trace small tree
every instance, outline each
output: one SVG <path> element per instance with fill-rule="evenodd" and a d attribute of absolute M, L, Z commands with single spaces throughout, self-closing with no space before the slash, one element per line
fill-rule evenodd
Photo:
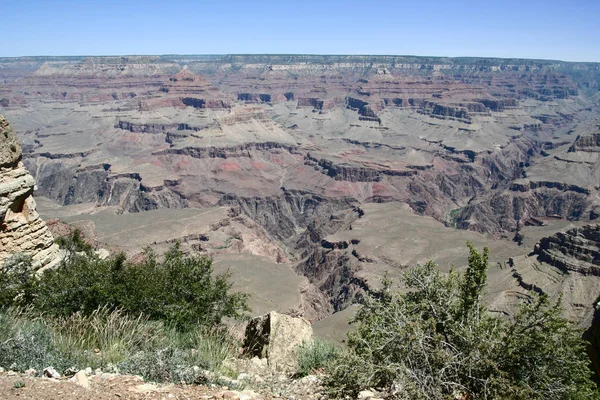
<path fill-rule="evenodd" d="M 560 303 L 552 304 L 544 297 L 535 298 L 531 304 L 522 305 L 513 319 L 501 319 L 491 315 L 481 301 L 487 278 L 488 260 L 487 248 L 481 253 L 469 242 L 469 266 L 463 274 L 453 271 L 443 275 L 432 261 L 415 267 L 404 276 L 406 293 L 396 293 L 390 290 L 390 282 L 386 280 L 383 290 L 376 295 L 369 297 L 354 319 L 358 326 L 349 336 L 349 352 L 331 368 L 325 382 L 330 395 L 337 397 L 352 395 L 365 388 L 381 388 L 396 398 L 425 399 L 596 399 L 598 394 L 590 378 L 591 374 L 580 331 L 562 317 Z"/>
<path fill-rule="evenodd" d="M 67 316 L 78 311 L 87 316 L 103 306 L 109 310 L 120 309 L 135 316 L 143 314 L 154 320 L 160 320 L 186 331 L 196 325 L 212 326 L 220 323 L 223 317 L 239 318 L 249 309 L 246 294 L 233 292 L 229 274 L 213 275 L 212 260 L 208 258 L 184 255 L 178 242 L 162 256 L 162 261 L 152 252 L 148 250 L 143 261 L 138 264 L 129 264 L 122 253 L 102 261 L 81 241 L 81 237 L 76 233 L 62 242 L 67 248 L 69 255 L 57 268 L 46 271 L 36 278 L 31 273 L 15 275 L 0 274 L 0 289 L 7 287 L 12 291 L 0 295 L 0 306 L 18 305 L 31 307 L 37 311 L 56 316 Z"/>

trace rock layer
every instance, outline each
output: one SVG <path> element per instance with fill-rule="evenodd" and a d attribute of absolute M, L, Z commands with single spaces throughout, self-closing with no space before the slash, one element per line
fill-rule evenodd
<path fill-rule="evenodd" d="M 0 266 L 12 256 L 18 254 L 24 254 L 32 257 L 36 269 L 54 266 L 59 260 L 59 247 L 54 243 L 53 238 L 45 223 L 36 212 L 36 205 L 32 195 L 35 183 L 34 179 L 26 170 L 21 160 L 22 151 L 15 134 L 4 117 L 0 115 Z"/>
<path fill-rule="evenodd" d="M 534 252 L 538 255 L 538 259 L 551 265 L 565 272 L 575 272 L 584 275 L 591 275 L 600 276 L 600 225 L 586 225 L 586 226 L 574 228 L 565 232 L 560 232 L 552 236 L 543 238 L 536 246 Z"/>

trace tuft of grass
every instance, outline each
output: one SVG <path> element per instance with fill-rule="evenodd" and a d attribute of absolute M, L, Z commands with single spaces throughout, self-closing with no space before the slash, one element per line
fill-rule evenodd
<path fill-rule="evenodd" d="M 341 357 L 342 351 L 339 346 L 329 342 L 318 339 L 316 339 L 311 342 L 301 345 L 298 349 L 298 368 L 296 376 L 303 377 L 308 375 L 320 369 L 324 368 L 331 362 Z"/>
<path fill-rule="evenodd" d="M 84 354 L 80 362 L 87 362 L 87 366 L 94 367 L 111 364 L 118 364 L 135 352 L 155 347 L 166 339 L 164 327 L 161 323 L 153 321 L 142 315 L 135 317 L 129 315 L 120 309 L 111 311 L 108 307 L 103 307 L 93 311 L 90 315 L 85 315 L 79 312 L 66 317 L 58 317 L 49 319 L 49 323 L 58 334 L 55 341 L 58 347 L 67 354 L 76 348 L 76 354 Z"/>
<path fill-rule="evenodd" d="M 55 343 L 56 336 L 44 319 L 38 317 L 32 318 L 22 311 L 10 309 L 0 312 L 0 367 L 7 369 L 23 372 L 31 367 L 40 372 L 46 367 L 51 365 L 58 369 L 65 369 L 71 366 L 72 360 L 60 352 Z"/>
<path fill-rule="evenodd" d="M 191 383 L 197 381 L 207 381 L 201 371 L 208 370 L 214 372 L 214 376 L 221 374 L 232 376 L 235 371 L 226 370 L 224 361 L 237 355 L 239 344 L 225 328 L 210 328 L 199 326 L 194 330 L 181 331 L 174 326 L 167 327 L 161 322 L 149 320 L 146 316 L 133 317 L 120 310 L 113 310 L 103 307 L 88 315 L 77 313 L 67 317 L 57 317 L 36 314 L 32 311 L 12 308 L 0 311 L 0 367 L 22 372 L 30 368 L 42 371 L 45 367 L 54 366 L 60 373 L 70 369 L 96 368 L 109 369 L 139 375 L 150 381 Z"/>
<path fill-rule="evenodd" d="M 138 352 L 119 364 L 120 371 L 141 376 L 150 381 L 165 382 L 179 382 L 188 384 L 196 382 L 211 383 L 209 377 L 203 375 L 202 371 L 206 370 L 214 372 L 216 377 L 220 374 L 231 375 L 234 371 L 227 370 L 224 366 L 224 361 L 237 355 L 238 345 L 227 331 L 220 329 L 208 329 L 200 327 L 193 331 L 182 332 L 175 329 L 167 329 L 166 338 L 162 347 Z"/>

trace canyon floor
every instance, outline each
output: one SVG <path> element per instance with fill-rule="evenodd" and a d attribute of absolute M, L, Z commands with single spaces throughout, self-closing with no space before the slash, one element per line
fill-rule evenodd
<path fill-rule="evenodd" d="M 591 325 L 600 288 L 597 275 L 584 268 L 559 268 L 537 243 L 547 237 L 595 222 L 600 212 L 600 64 L 534 60 L 368 56 L 138 56 L 134 57 L 44 57 L 0 59 L 0 112 L 8 118 L 23 147 L 23 163 L 36 180 L 37 211 L 56 230 L 62 222 L 79 228 L 100 247 L 138 257 L 148 246 L 160 253 L 179 240 L 186 252 L 213 257 L 216 272 L 231 272 L 236 289 L 250 293 L 255 315 L 274 310 L 309 318 L 320 336 L 342 341 L 359 297 L 377 288 L 384 273 L 397 280 L 409 267 L 433 258 L 443 271 L 465 267 L 468 241 L 491 248 L 491 265 L 487 300 L 498 313 L 510 314 L 516 303 L 540 290 L 553 296 L 563 293 L 568 314 L 585 328 Z M 512 239 L 522 235 L 521 246 Z"/>

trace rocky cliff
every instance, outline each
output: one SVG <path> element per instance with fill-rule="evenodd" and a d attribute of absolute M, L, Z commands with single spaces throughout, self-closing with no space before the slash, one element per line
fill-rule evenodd
<path fill-rule="evenodd" d="M 385 266 L 397 265 L 398 254 L 383 255 L 378 263 L 369 262 L 367 249 L 341 249 L 322 240 L 341 229 L 348 229 L 369 204 L 389 203 L 463 230 L 452 230 L 452 235 L 476 235 L 473 231 L 511 238 L 517 226 L 547 219 L 591 220 L 599 216 L 600 164 L 594 127 L 598 118 L 600 64 L 532 60 L 462 59 L 373 56 L 169 56 L 147 57 L 38 58 L 34 67 L 19 59 L 0 59 L 6 82 L 0 90 L 0 110 L 10 118 L 23 144 L 23 162 L 39 185 L 39 194 L 56 203 L 56 217 L 88 210 L 118 215 L 159 209 L 177 215 L 185 209 L 202 209 L 223 206 L 236 208 L 263 232 L 284 251 L 291 270 L 305 275 L 320 299 L 329 299 L 313 315 L 344 309 L 363 289 L 363 276 L 375 276 Z M 222 251 L 252 247 L 232 234 L 228 243 L 220 231 L 211 244 L 195 243 L 197 249 L 223 247 Z M 196 227 L 181 236 L 207 232 Z"/>
<path fill-rule="evenodd" d="M 6 118 L 0 115 L 0 266 L 14 254 L 25 254 L 31 256 L 36 268 L 47 268 L 59 262 L 59 250 L 45 224 L 36 211 L 36 205 L 32 195 L 34 189 L 35 181 L 25 168 L 21 160 L 22 152 L 16 137 Z"/>
<path fill-rule="evenodd" d="M 591 275 L 600 276 L 600 225 L 586 225 L 586 226 L 575 228 L 564 232 L 560 232 L 552 236 L 543 238 L 536 246 L 534 252 L 538 255 L 538 259 L 551 265 L 565 272 L 578 273 L 584 275 Z"/>
<path fill-rule="evenodd" d="M 565 277 L 566 286 L 571 288 L 575 287 L 579 293 L 579 301 L 573 302 L 567 292 L 565 304 L 575 308 L 591 310 L 586 312 L 587 316 L 581 321 L 584 326 L 588 327 L 583 336 L 590 342 L 588 351 L 596 373 L 596 379 L 600 378 L 600 313 L 598 309 L 598 299 L 600 295 L 597 284 L 600 273 L 600 225 L 596 224 L 578 227 L 543 238 L 535 245 L 534 252 L 538 261 L 549 265 L 561 271 Z M 541 288 L 548 290 L 549 286 Z"/>

